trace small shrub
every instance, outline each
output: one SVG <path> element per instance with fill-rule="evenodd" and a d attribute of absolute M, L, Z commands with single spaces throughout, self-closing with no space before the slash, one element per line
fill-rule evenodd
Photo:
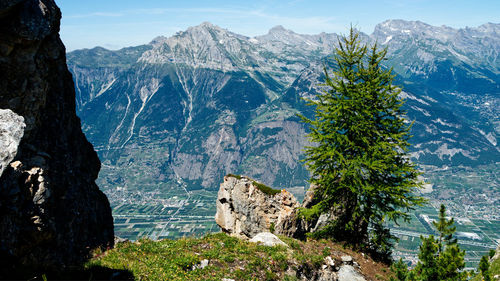
<path fill-rule="evenodd" d="M 288 260 L 286 252 L 286 250 L 280 251 L 282 250 L 273 252 L 270 254 L 271 258 L 279 268 L 283 271 L 285 271 L 288 267 Z"/>
<path fill-rule="evenodd" d="M 323 263 L 324 258 L 323 255 L 312 255 L 311 257 L 311 261 L 312 265 L 316 268 L 319 268 Z"/>
<path fill-rule="evenodd" d="M 266 270 L 265 275 L 265 280 L 268 281 L 278 280 L 278 276 L 273 272 L 269 270 Z"/>
<path fill-rule="evenodd" d="M 296 276 L 286 275 L 285 275 L 283 280 L 286 281 L 296 281 L 298 280 Z"/>
<path fill-rule="evenodd" d="M 491 249 L 490 250 L 488 254 L 490 259 L 494 257 L 493 256 L 495 255 L 495 250 Z"/>
<path fill-rule="evenodd" d="M 191 269 L 193 265 L 197 264 L 199 261 L 199 257 L 195 255 L 191 254 L 180 254 L 174 261 L 174 263 L 185 271 Z"/>
<path fill-rule="evenodd" d="M 231 254 L 227 254 L 229 255 L 224 255 L 220 257 L 221 260 L 225 262 L 230 263 L 234 262 L 236 258 L 235 255 Z"/>
<path fill-rule="evenodd" d="M 330 255 L 331 249 L 330 247 L 326 247 L 322 249 L 323 256 L 326 257 Z"/>
<path fill-rule="evenodd" d="M 269 229 L 270 232 L 273 233 L 275 232 L 275 223 L 273 222 L 271 222 Z"/>

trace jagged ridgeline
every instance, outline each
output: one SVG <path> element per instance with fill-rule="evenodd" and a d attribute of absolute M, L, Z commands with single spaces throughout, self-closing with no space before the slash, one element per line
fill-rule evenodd
<path fill-rule="evenodd" d="M 234 173 L 247 175 L 273 187 L 289 188 L 297 194 L 302 194 L 309 174 L 300 162 L 303 157 L 306 129 L 295 114 L 311 114 L 301 98 L 314 96 L 322 77 L 323 65 L 331 66 L 329 57 L 337 43 L 337 34 L 301 35 L 279 26 L 270 30 L 268 34 L 251 38 L 230 32 L 208 22 L 168 37 L 157 37 L 150 44 L 113 51 L 100 48 L 80 50 L 68 53 L 68 64 L 74 78 L 77 96 L 77 107 L 85 133 L 97 150 L 103 165 L 99 180 L 100 186 L 105 189 L 117 214 L 149 213 L 169 217 L 180 214 L 212 217 L 215 211 L 213 204 L 216 190 L 224 175 Z M 476 28 L 456 29 L 432 26 L 419 22 L 387 21 L 378 25 L 371 35 L 361 34 L 363 40 L 389 47 L 387 66 L 393 66 L 399 83 L 404 87 L 403 97 L 407 99 L 408 120 L 414 121 L 412 156 L 420 164 L 439 166 L 471 166 L 498 161 L 500 154 L 497 144 L 499 129 L 499 71 L 500 24 L 486 24 Z M 147 201 L 150 207 L 132 207 Z"/>

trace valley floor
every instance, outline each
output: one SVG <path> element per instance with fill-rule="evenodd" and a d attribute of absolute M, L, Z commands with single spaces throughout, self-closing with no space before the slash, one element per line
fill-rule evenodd
<path fill-rule="evenodd" d="M 468 269 L 477 268 L 480 258 L 490 250 L 496 248 L 500 240 L 500 211 L 496 206 L 500 194 L 499 163 L 473 169 L 467 168 L 459 168 L 437 169 L 433 167 L 425 167 L 426 182 L 434 183 L 431 191 L 423 195 L 430 200 L 429 204 L 412 212 L 412 220 L 407 223 L 402 222 L 398 225 L 390 224 L 391 231 L 400 239 L 395 248 L 394 255 L 396 259 L 401 257 L 410 264 L 415 264 L 420 243 L 420 236 L 436 233 L 431 223 L 437 216 L 440 203 L 446 204 L 450 216 L 455 218 L 460 246 L 467 251 L 466 260 Z M 104 167 L 99 180 L 112 205 L 116 235 L 120 237 L 135 240 L 141 237 L 148 237 L 152 239 L 174 239 L 182 237 L 200 237 L 205 234 L 220 231 L 214 220 L 217 190 L 185 190 L 177 185 L 141 186 L 143 191 L 129 191 L 107 188 L 104 178 L 112 172 L 109 168 Z M 303 197 L 304 189 L 296 187 L 291 190 L 300 201 Z"/>

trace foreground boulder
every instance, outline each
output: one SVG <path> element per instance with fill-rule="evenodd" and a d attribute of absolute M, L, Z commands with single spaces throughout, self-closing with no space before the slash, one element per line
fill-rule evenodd
<path fill-rule="evenodd" d="M 107 198 L 98 188 L 95 183 L 100 167 L 100 162 L 92 146 L 86 139 L 80 127 L 80 121 L 75 113 L 75 93 L 72 78 L 66 66 L 65 49 L 58 35 L 61 14 L 53 0 L 0 0 L 0 107 L 3 116 L 0 120 L 2 150 L 1 154 L 0 197 L 0 276 L 13 273 L 12 268 L 24 266 L 46 270 L 60 270 L 81 263 L 95 247 L 112 247 L 114 237 L 111 210 Z"/>
<path fill-rule="evenodd" d="M 292 194 L 285 190 L 277 191 L 271 189 L 247 177 L 229 175 L 224 177 L 224 181 L 220 186 L 218 193 L 217 206 L 217 210 L 215 218 L 217 224 L 221 227 L 222 231 L 239 238 L 251 238 L 261 232 L 272 232 L 292 237 L 296 236 L 303 232 L 301 228 L 300 222 L 297 218 L 297 212 L 300 205 Z"/>

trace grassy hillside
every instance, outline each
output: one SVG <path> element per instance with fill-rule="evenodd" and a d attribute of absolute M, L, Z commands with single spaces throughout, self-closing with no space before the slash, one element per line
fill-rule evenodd
<path fill-rule="evenodd" d="M 293 273 L 298 272 L 307 273 L 320 268 L 326 256 L 331 256 L 336 264 L 340 264 L 342 255 L 350 255 L 360 266 L 360 271 L 367 280 L 388 280 L 390 269 L 385 265 L 371 260 L 368 256 L 346 249 L 340 245 L 326 240 L 310 240 L 306 242 L 284 237 L 280 237 L 289 247 L 278 246 L 268 247 L 244 241 L 221 233 L 207 235 L 202 238 L 184 238 L 176 240 L 162 240 L 154 241 L 147 239 L 142 239 L 136 242 L 126 242 L 117 244 L 115 248 L 104 252 L 96 252 L 94 256 L 85 266 L 85 270 L 65 276 L 47 274 L 43 277 L 49 280 L 56 278 L 94 280 L 126 279 L 143 280 L 221 280 L 225 278 L 237 280 L 297 280 Z M 198 268 L 203 260 L 208 260 L 208 267 Z"/>

